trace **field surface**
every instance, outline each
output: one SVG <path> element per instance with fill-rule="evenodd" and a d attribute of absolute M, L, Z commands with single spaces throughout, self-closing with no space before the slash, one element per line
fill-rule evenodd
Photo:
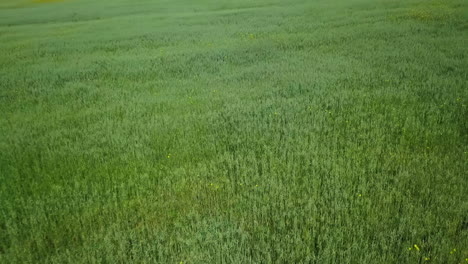
<path fill-rule="evenodd" d="M 341 264 L 468 263 L 468 2 L 464 0 L 170 0 L 0 0 L 0 263 L 294 263 Z"/>

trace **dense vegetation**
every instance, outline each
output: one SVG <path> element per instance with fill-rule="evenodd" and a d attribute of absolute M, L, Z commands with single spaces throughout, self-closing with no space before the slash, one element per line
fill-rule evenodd
<path fill-rule="evenodd" d="M 293 0 L 289 1 L 271 0 L 102 0 L 36 1 L 0 0 L 0 263 L 408 263 L 468 263 L 468 2 L 461 0 Z"/>

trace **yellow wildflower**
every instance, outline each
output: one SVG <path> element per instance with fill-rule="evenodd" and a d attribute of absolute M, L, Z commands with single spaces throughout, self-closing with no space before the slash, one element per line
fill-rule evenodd
<path fill-rule="evenodd" d="M 417 244 L 414 244 L 414 248 L 418 251 L 420 251 L 420 249 Z"/>

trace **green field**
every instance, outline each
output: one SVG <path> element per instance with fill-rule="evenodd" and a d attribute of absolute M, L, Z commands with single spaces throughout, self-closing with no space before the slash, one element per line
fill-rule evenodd
<path fill-rule="evenodd" d="M 147 0 L 0 0 L 0 263 L 215 263 L 290 263 L 343 264 L 468 263 L 468 0 Z"/>

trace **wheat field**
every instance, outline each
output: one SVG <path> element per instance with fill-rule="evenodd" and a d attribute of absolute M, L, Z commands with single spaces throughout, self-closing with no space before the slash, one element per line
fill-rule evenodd
<path fill-rule="evenodd" d="M 468 3 L 463 0 L 217 0 L 33 0 L 0 0 L 0 263 L 310 263 L 390 264 L 419 263 L 459 264 L 468 262 Z"/>

